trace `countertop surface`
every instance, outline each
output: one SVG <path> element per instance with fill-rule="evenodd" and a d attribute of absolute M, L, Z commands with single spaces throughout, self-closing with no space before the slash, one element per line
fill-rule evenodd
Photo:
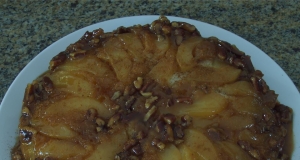
<path fill-rule="evenodd" d="M 299 91 L 300 89 L 300 15 L 300 4 L 296 1 L 232 1 L 228 2 L 222 1 L 166 1 L 162 2 L 154 1 L 103 1 L 99 2 L 85 1 L 50 1 L 46 2 L 38 1 L 15 1 L 9 2 L 1 0 L 0 7 L 0 49 L 1 53 L 0 64 L 0 103 L 10 85 L 22 69 L 38 54 L 49 45 L 61 38 L 79 29 L 92 24 L 106 20 L 128 16 L 143 15 L 170 15 L 198 20 L 218 26 L 236 34 L 251 42 L 270 56 L 288 75 L 296 86 Z"/>

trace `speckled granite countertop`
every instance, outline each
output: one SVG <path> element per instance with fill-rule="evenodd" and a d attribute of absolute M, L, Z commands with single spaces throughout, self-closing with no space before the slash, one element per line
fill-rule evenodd
<path fill-rule="evenodd" d="M 238 35 L 249 41 L 268 54 L 271 58 L 277 62 L 290 77 L 300 91 L 300 21 L 300 3 L 289 1 L 266 1 L 242 2 L 240 1 L 222 2 L 174 1 L 159 2 L 147 1 L 112 1 L 92 2 L 86 1 L 65 1 L 61 2 L 57 1 L 46 2 L 38 1 L 26 1 L 1 2 L 0 7 L 0 49 L 1 53 L 0 64 L 0 103 L 9 86 L 24 66 L 40 52 L 55 41 L 76 30 L 95 23 L 119 17 L 139 15 L 157 15 L 161 14 L 184 17 L 202 21 L 221 27 Z"/>

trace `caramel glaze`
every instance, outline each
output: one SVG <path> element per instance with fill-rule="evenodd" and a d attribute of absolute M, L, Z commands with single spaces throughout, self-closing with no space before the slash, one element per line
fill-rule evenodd
<path fill-rule="evenodd" d="M 214 152 L 217 159 L 231 159 L 232 153 L 247 159 L 289 159 L 292 151 L 292 110 L 277 101 L 277 95 L 267 86 L 266 82 L 262 79 L 263 75 L 259 70 L 255 70 L 249 57 L 232 45 L 215 37 L 203 38 L 194 26 L 183 22 L 171 22 L 163 16 L 150 25 L 127 27 L 120 27 L 115 31 L 107 33 L 100 29 L 85 33 L 81 39 L 53 58 L 50 63 L 49 70 L 26 87 L 19 127 L 20 132 L 18 143 L 12 150 L 12 159 L 92 159 L 99 158 L 96 152 L 103 154 L 101 144 L 108 146 L 113 153 L 110 158 L 119 159 L 162 159 L 172 147 L 179 148 L 182 158 L 191 154 L 186 154 L 200 149 L 192 148 L 187 136 L 198 133 L 214 147 L 212 152 L 197 153 L 204 157 Z M 196 105 L 203 106 L 206 100 L 213 106 L 217 100 L 216 110 L 207 109 L 201 110 L 196 109 L 191 111 L 185 109 Z M 63 150 L 55 150 L 54 146 L 62 146 Z M 191 151 L 183 150 L 186 145 Z M 247 108 L 240 105 L 255 106 Z M 211 99 L 216 96 L 216 100 Z M 64 152 L 59 154 L 55 152 Z"/>

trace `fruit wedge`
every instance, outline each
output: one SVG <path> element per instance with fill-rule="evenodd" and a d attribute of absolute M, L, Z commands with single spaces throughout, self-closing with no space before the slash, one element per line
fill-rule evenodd
<path fill-rule="evenodd" d="M 75 111 L 85 114 L 87 111 L 88 110 L 92 108 L 96 110 L 97 110 L 99 116 L 103 118 L 109 118 L 113 113 L 106 108 L 103 103 L 99 103 L 101 102 L 95 100 L 95 99 L 83 97 L 74 97 L 66 99 L 59 101 L 58 101 L 49 105 L 47 109 L 45 111 L 46 116 L 57 115 L 67 116 L 71 114 L 68 114 Z"/>
<path fill-rule="evenodd" d="M 127 140 L 127 135 L 125 131 L 123 131 L 121 130 L 116 132 L 111 135 L 103 135 L 105 136 L 101 138 L 101 142 L 95 149 L 87 159 L 88 160 L 113 160 L 114 158 L 117 153 L 121 152 L 124 144 Z"/>
<path fill-rule="evenodd" d="M 180 152 L 181 154 L 182 160 L 202 160 L 203 158 L 199 156 L 197 152 L 193 151 L 188 147 L 184 144 L 181 144 L 179 147 Z"/>
<path fill-rule="evenodd" d="M 180 151 L 178 149 L 175 145 L 171 144 L 167 146 L 164 150 L 159 153 L 159 156 L 161 160 L 182 160 Z"/>
<path fill-rule="evenodd" d="M 191 105 L 189 106 L 183 107 L 179 110 L 179 114 L 182 115 L 187 114 L 191 116 L 199 117 L 204 118 L 208 118 L 214 115 L 219 113 L 221 111 L 226 107 L 228 103 L 226 98 L 218 93 L 213 92 L 211 93 L 206 95 L 196 101 Z"/>
<path fill-rule="evenodd" d="M 198 131 L 191 129 L 186 129 L 185 132 L 185 139 L 184 144 L 190 149 L 195 152 L 204 160 L 218 160 L 217 152 L 214 145 L 213 144 L 204 134 Z"/>
<path fill-rule="evenodd" d="M 238 81 L 236 82 L 231 84 L 227 84 L 219 88 L 221 92 L 227 95 L 234 96 L 256 96 L 256 92 L 253 87 L 253 86 L 250 82 L 244 81 Z"/>
<path fill-rule="evenodd" d="M 182 43 L 178 48 L 178 51 L 176 55 L 177 62 L 179 65 L 182 71 L 187 71 L 194 67 L 197 63 L 195 59 L 194 58 L 193 53 L 194 49 L 197 45 L 203 41 L 203 38 L 197 37 L 192 37 Z"/>

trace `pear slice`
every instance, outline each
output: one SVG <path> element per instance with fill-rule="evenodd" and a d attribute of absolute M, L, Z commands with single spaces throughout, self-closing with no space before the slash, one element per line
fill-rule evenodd
<path fill-rule="evenodd" d="M 264 108 L 260 105 L 262 105 L 258 100 L 253 97 L 249 96 L 245 96 L 247 97 L 243 97 L 231 98 L 231 107 L 235 109 L 238 112 L 245 115 L 246 114 L 253 115 L 251 116 L 261 117 L 263 112 L 262 113 L 262 108 Z"/>
<path fill-rule="evenodd" d="M 176 71 L 178 67 L 175 61 L 175 59 L 171 58 L 163 58 L 165 59 L 161 59 L 152 69 L 149 73 L 148 75 L 158 82 L 160 85 L 164 86 L 168 86 L 169 84 L 169 82 Z"/>
<path fill-rule="evenodd" d="M 49 105 L 47 109 L 45 110 L 45 114 L 48 116 L 54 115 L 59 115 L 67 117 L 71 113 L 76 111 L 85 114 L 89 108 L 90 109 L 93 108 L 97 110 L 99 116 L 103 118 L 109 118 L 113 113 L 108 109 L 104 106 L 104 104 L 99 102 L 92 98 L 80 97 L 71 97 L 73 98 L 69 98 L 59 101 L 58 101 Z"/>
<path fill-rule="evenodd" d="M 108 61 L 112 67 L 118 79 L 121 81 L 129 82 L 130 80 L 130 75 L 129 77 L 132 67 L 133 63 L 131 58 L 123 47 L 123 42 L 121 41 L 117 38 L 111 38 L 103 45 L 104 53 L 100 53 L 106 55 L 107 59 L 103 59 L 104 61 Z"/>
<path fill-rule="evenodd" d="M 43 119 L 32 119 L 31 124 L 33 126 L 39 130 L 39 132 L 48 136 L 55 138 L 63 139 L 76 137 L 77 135 L 77 133 L 73 131 L 70 127 L 62 123 L 51 123 Z"/>
<path fill-rule="evenodd" d="M 167 146 L 164 150 L 159 153 L 159 156 L 161 160 L 182 160 L 180 151 L 178 149 L 175 145 L 171 144 Z"/>
<path fill-rule="evenodd" d="M 69 72 L 65 71 L 57 71 L 50 75 L 49 77 L 52 81 L 54 85 L 54 87 L 58 90 L 70 93 L 76 95 L 80 96 L 84 96 L 89 97 L 87 96 L 92 96 L 96 93 L 94 93 L 95 85 L 94 87 L 95 82 L 92 75 L 89 79 L 85 79 L 87 76 L 75 74 L 75 75 Z M 94 81 L 94 83 L 90 83 L 93 81 Z"/>
<path fill-rule="evenodd" d="M 198 82 L 202 83 L 206 83 L 211 84 L 209 83 L 216 84 L 220 84 L 218 85 L 235 82 L 239 76 L 241 72 L 241 70 L 232 66 L 229 65 L 224 62 L 217 60 L 204 60 L 199 63 L 197 67 L 187 76 L 187 79 Z"/>
<path fill-rule="evenodd" d="M 144 61 L 144 57 L 145 58 L 143 54 L 140 54 L 143 52 L 144 48 L 142 43 L 139 37 L 133 33 L 123 33 L 125 34 L 120 34 L 117 36 L 123 44 L 124 50 L 126 50 L 129 55 L 130 55 L 132 60 L 135 62 L 139 62 L 139 63 Z"/>
<path fill-rule="evenodd" d="M 75 60 L 65 62 L 64 65 L 59 66 L 57 70 L 68 71 L 78 71 L 78 70 L 82 71 L 86 71 L 92 73 L 96 76 L 102 76 L 113 75 L 111 71 L 111 68 L 99 58 L 94 58 L 96 57 L 88 54 L 84 58 L 74 59 Z M 95 66 L 96 67 L 91 67 L 91 66 Z"/>
<path fill-rule="evenodd" d="M 183 107 L 178 111 L 180 115 L 188 114 L 188 115 L 197 117 L 206 118 L 207 118 L 219 113 L 220 112 L 226 107 L 228 103 L 226 98 L 218 93 L 212 92 L 212 93 L 205 95 L 196 101 L 191 105 L 189 106 Z"/>
<path fill-rule="evenodd" d="M 220 142 L 217 142 L 218 147 L 220 147 L 226 154 L 227 152 L 227 157 L 228 155 L 231 160 L 248 160 L 252 159 L 247 153 L 236 144 L 230 142 L 224 141 Z"/>
<path fill-rule="evenodd" d="M 176 56 L 177 62 L 180 67 L 182 71 L 187 71 L 194 67 L 197 63 L 193 55 L 193 51 L 196 46 L 204 40 L 200 37 L 192 37 L 182 42 L 182 43 L 178 48 L 178 50 Z"/>
<path fill-rule="evenodd" d="M 36 148 L 36 153 L 39 153 L 39 156 L 43 157 L 47 157 L 48 156 L 53 158 L 62 159 L 70 158 L 77 159 L 74 157 L 79 157 L 85 155 L 86 153 L 86 152 L 85 148 L 78 144 L 70 141 L 64 140 L 63 140 L 52 139 L 47 142 Z"/>
<path fill-rule="evenodd" d="M 236 82 L 231 84 L 227 84 L 219 88 L 221 92 L 227 95 L 234 96 L 256 96 L 256 92 L 253 86 L 250 82 L 244 81 L 238 81 Z"/>
<path fill-rule="evenodd" d="M 122 151 L 123 146 L 124 144 L 127 140 L 127 136 L 126 132 L 123 127 L 123 130 L 120 130 L 110 135 L 102 135 L 105 137 L 101 137 L 101 142 L 100 144 L 96 146 L 95 150 L 92 152 L 90 156 L 88 156 L 87 160 L 113 160 L 116 154 Z"/>
<path fill-rule="evenodd" d="M 197 154 L 198 153 L 191 150 L 191 149 L 184 144 L 181 144 L 179 147 L 180 152 L 181 154 L 182 160 L 201 160 L 204 158 L 202 158 Z"/>
<path fill-rule="evenodd" d="M 160 35 L 154 35 L 150 32 L 146 32 L 148 31 L 144 32 L 139 36 L 143 38 L 142 39 L 145 49 L 143 53 L 142 54 L 146 55 L 150 61 L 157 61 L 163 57 L 164 57 L 168 49 L 169 51 L 170 47 L 170 41 L 169 37 L 164 37 Z"/>
<path fill-rule="evenodd" d="M 20 143 L 20 147 L 24 157 L 24 159 L 27 159 L 25 160 L 29 159 L 29 160 L 37 158 L 36 157 L 36 153 L 35 146 L 36 140 L 36 136 L 32 136 L 31 143 L 25 144 L 27 143 Z"/>
<path fill-rule="evenodd" d="M 219 160 L 218 155 L 214 145 L 212 143 L 204 134 L 198 131 L 191 129 L 186 129 L 185 132 L 185 138 L 184 144 L 190 149 L 198 154 L 202 159 L 207 160 Z"/>

